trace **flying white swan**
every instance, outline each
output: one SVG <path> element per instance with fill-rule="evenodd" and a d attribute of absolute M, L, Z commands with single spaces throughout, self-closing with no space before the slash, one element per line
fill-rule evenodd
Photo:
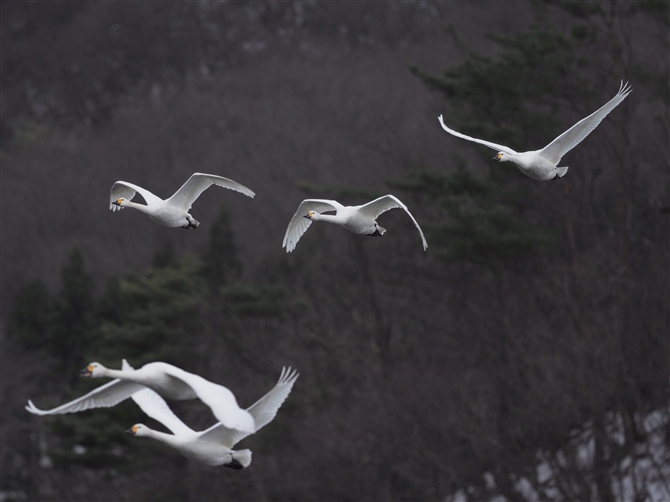
<path fill-rule="evenodd" d="M 211 186 L 216 185 L 236 191 L 253 198 L 256 194 L 246 187 L 230 179 L 213 175 L 198 173 L 194 173 L 179 190 L 168 199 L 163 200 L 144 188 L 124 181 L 116 181 L 110 191 L 110 209 L 114 211 L 129 207 L 137 209 L 149 215 L 151 219 L 164 226 L 194 229 L 199 226 L 199 222 L 192 217 L 189 213 L 192 204 L 201 194 L 205 190 Z M 146 205 L 130 202 L 138 192 L 146 200 Z"/>
<path fill-rule="evenodd" d="M 112 407 L 147 387 L 170 399 L 183 400 L 198 398 L 210 407 L 215 417 L 226 427 L 252 434 L 255 429 L 254 418 L 250 413 L 240 408 L 232 392 L 225 387 L 211 382 L 197 375 L 185 371 L 172 365 L 161 362 L 148 363 L 135 371 L 124 359 L 123 370 L 108 369 L 99 363 L 93 362 L 80 372 L 83 377 L 110 377 L 116 379 L 79 398 L 50 410 L 40 410 L 29 400 L 26 408 L 29 412 L 39 415 L 48 415 L 80 412 L 91 408 Z"/>
<path fill-rule="evenodd" d="M 492 159 L 500 162 L 509 161 L 514 162 L 523 173 L 536 180 L 551 180 L 561 178 L 567 173 L 568 167 L 557 167 L 563 155 L 570 151 L 592 132 L 609 113 L 625 99 L 632 90 L 630 86 L 622 81 L 618 92 L 612 99 L 599 109 L 577 123 L 556 138 L 544 148 L 540 150 L 524 152 L 517 152 L 505 146 L 467 136 L 449 128 L 443 122 L 442 115 L 439 116 L 439 120 L 444 130 L 457 137 L 481 144 L 498 151 L 498 154 Z"/>
<path fill-rule="evenodd" d="M 292 252 L 301 238 L 313 221 L 323 221 L 340 224 L 346 229 L 354 233 L 378 237 L 383 235 L 387 230 L 380 226 L 376 222 L 377 217 L 390 209 L 401 208 L 409 215 L 419 232 L 425 250 L 427 246 L 422 230 L 405 205 L 393 195 L 385 195 L 363 205 L 357 206 L 344 206 L 335 200 L 311 199 L 306 199 L 299 206 L 295 214 L 290 221 L 281 246 L 285 247 L 287 252 Z M 335 215 L 322 214 L 322 212 L 336 211 Z"/>
<path fill-rule="evenodd" d="M 221 465 L 235 469 L 246 468 L 251 462 L 252 454 L 250 450 L 232 450 L 234 445 L 249 435 L 256 432 L 273 420 L 278 410 L 291 391 L 298 376 L 297 372 L 283 368 L 279 380 L 273 389 L 247 409 L 255 421 L 254 431 L 245 432 L 229 428 L 220 423 L 200 432 L 196 432 L 183 423 L 171 410 L 165 401 L 155 392 L 147 388 L 132 395 L 132 398 L 148 416 L 160 422 L 174 434 L 168 434 L 153 430 L 142 423 L 132 426 L 126 433 L 140 437 L 150 437 L 162 442 L 173 448 L 183 455 L 206 465 L 215 466 Z"/>

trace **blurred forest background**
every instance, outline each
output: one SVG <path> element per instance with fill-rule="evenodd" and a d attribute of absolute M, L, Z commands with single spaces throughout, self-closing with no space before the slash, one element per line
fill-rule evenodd
<path fill-rule="evenodd" d="M 639 0 L 591 2 L 2 2 L 2 254 L 1 495 L 3 501 L 333 500 L 670 501 L 669 345 L 669 3 Z M 274 422 L 239 445 L 255 452 L 250 468 L 240 471 L 196 465 L 163 445 L 122 434 L 139 420 L 160 429 L 130 401 L 113 408 L 51 418 L 32 416 L 23 408 L 29 398 L 45 409 L 79 396 L 103 382 L 79 380 L 78 370 L 93 360 L 118 369 L 124 356 L 135 367 L 158 359 L 228 386 L 247 407 L 273 386 L 284 364 L 302 373 Z M 457 130 L 525 150 L 539 148 L 613 97 L 622 78 L 635 90 L 583 143 L 564 158 L 569 175 L 557 182 L 534 182 L 510 164 L 491 163 L 492 151 L 449 136 L 439 127 L 438 114 Z M 400 210 L 384 214 L 379 223 L 389 229 L 383 239 L 365 239 L 332 225 L 314 224 L 290 256 L 280 246 L 287 224 L 301 199 L 320 196 L 355 205 L 390 192 L 405 202 L 425 231 L 430 246 L 425 254 L 411 222 Z M 115 180 L 127 180 L 167 198 L 195 171 L 227 176 L 255 190 L 255 200 L 212 187 L 196 202 L 191 214 L 202 223 L 196 232 L 161 227 L 136 211 L 109 212 L 108 192 Z M 177 414 L 198 431 L 214 423 L 210 411 L 199 402 L 170 403 Z"/>

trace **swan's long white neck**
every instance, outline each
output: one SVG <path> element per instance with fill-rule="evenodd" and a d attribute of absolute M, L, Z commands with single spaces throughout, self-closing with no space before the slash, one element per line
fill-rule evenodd
<path fill-rule="evenodd" d="M 322 214 L 315 212 L 314 212 L 311 218 L 311 220 L 316 221 L 323 221 L 335 223 L 339 223 L 341 222 L 341 218 L 338 214 L 332 215 L 326 214 Z"/>
<path fill-rule="evenodd" d="M 100 373 L 99 377 L 119 378 L 123 380 L 134 381 L 134 382 L 143 383 L 143 379 L 137 377 L 140 377 L 137 370 L 118 370 L 102 367 L 100 369 Z"/>
<path fill-rule="evenodd" d="M 135 203 L 131 201 L 125 200 L 127 201 L 124 201 L 121 207 L 127 207 L 139 210 L 140 211 L 148 214 L 152 214 L 153 210 L 149 206 L 142 204 Z"/>
<path fill-rule="evenodd" d="M 145 426 L 145 430 L 143 436 L 152 438 L 159 441 L 169 445 L 173 447 L 178 443 L 175 440 L 176 436 L 151 429 Z"/>

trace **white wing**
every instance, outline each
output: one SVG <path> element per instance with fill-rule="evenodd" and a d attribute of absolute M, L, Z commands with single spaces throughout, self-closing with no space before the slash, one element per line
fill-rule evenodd
<path fill-rule="evenodd" d="M 235 445 L 235 439 L 239 433 L 244 438 L 252 433 L 249 432 L 242 433 L 236 430 L 227 428 L 220 423 L 220 422 L 203 431 L 199 434 L 199 439 L 222 444 L 231 449 Z"/>
<path fill-rule="evenodd" d="M 294 369 L 288 368 L 283 368 L 279 380 L 273 389 L 246 410 L 254 417 L 255 423 L 255 430 L 256 432 L 273 420 L 278 410 L 290 393 L 293 386 L 299 375 Z"/>
<path fill-rule="evenodd" d="M 539 152 L 541 156 L 557 164 L 566 153 L 572 149 L 591 133 L 609 113 L 625 99 L 632 90 L 628 83 L 621 82 L 620 88 L 617 93 L 610 101 L 587 117 L 578 122 L 565 132 L 557 137 L 552 142 Z"/>
<path fill-rule="evenodd" d="M 166 365 L 165 373 L 181 380 L 192 388 L 198 398 L 210 407 L 214 415 L 223 425 L 232 429 L 237 429 L 250 432 L 254 432 L 254 420 L 250 413 L 240 408 L 239 407 L 235 398 L 231 391 L 225 387 L 209 381 L 199 376 L 185 371 L 170 365 Z"/>
<path fill-rule="evenodd" d="M 142 410 L 146 414 L 150 417 L 160 422 L 176 435 L 192 433 L 196 433 L 187 426 L 175 415 L 161 396 L 154 391 L 148 388 L 142 390 L 136 392 L 131 396 L 133 400 Z M 127 371 L 135 369 L 124 358 L 122 361 L 122 370 Z"/>
<path fill-rule="evenodd" d="M 427 243 L 420 227 L 406 206 L 398 199 L 394 196 L 389 194 L 381 197 L 361 206 L 358 206 L 358 211 L 375 219 L 381 214 L 391 209 L 398 208 L 404 209 L 414 223 L 420 234 L 423 244 L 424 251 L 427 249 Z"/>
<path fill-rule="evenodd" d="M 128 200 L 132 200 L 134 196 L 138 193 L 143 197 L 147 205 L 152 205 L 159 202 L 162 202 L 162 200 L 149 191 L 134 184 L 123 181 L 117 181 L 112 187 L 110 191 L 110 209 L 113 211 L 119 210 L 124 208 L 111 203 L 121 198 Z"/>
<path fill-rule="evenodd" d="M 174 435 L 187 434 L 195 434 L 195 431 L 190 428 L 185 424 L 175 415 L 161 396 L 154 391 L 148 388 L 144 389 L 135 393 L 131 396 L 133 400 L 142 410 L 148 416 L 160 422 L 171 431 Z"/>
<path fill-rule="evenodd" d="M 85 395 L 70 402 L 49 410 L 43 410 L 39 409 L 29 400 L 25 410 L 37 415 L 49 415 L 71 413 L 78 412 L 93 408 L 101 408 L 112 407 L 130 397 L 136 392 L 145 388 L 143 385 L 125 380 L 116 379 L 97 388 Z"/>
<path fill-rule="evenodd" d="M 296 371 L 289 368 L 283 368 L 279 380 L 273 389 L 246 410 L 254 417 L 255 423 L 255 432 L 257 432 L 263 427 L 273 420 L 278 410 L 290 393 L 295 382 L 299 375 Z M 200 439 L 207 440 L 221 443 L 231 448 L 251 433 L 228 429 L 221 424 L 217 424 L 201 433 Z"/>
<path fill-rule="evenodd" d="M 506 153 L 513 154 L 517 153 L 515 151 L 508 147 L 490 142 L 483 140 L 474 138 L 460 133 L 447 127 L 444 123 L 441 114 L 439 120 L 443 129 L 447 132 L 457 137 L 471 141 L 476 143 L 481 144 L 490 148 L 497 151 L 502 151 Z"/>
<path fill-rule="evenodd" d="M 243 185 L 230 179 L 214 175 L 198 173 L 194 173 L 179 190 L 166 201 L 170 204 L 186 211 L 190 210 L 192 203 L 208 188 L 213 185 L 216 185 L 236 191 L 253 198 L 255 193 Z"/>
<path fill-rule="evenodd" d="M 312 220 L 303 217 L 310 211 L 315 211 L 319 213 L 330 211 L 340 211 L 344 206 L 338 202 L 333 200 L 311 199 L 303 200 L 288 225 L 283 241 L 282 247 L 285 247 L 287 252 L 292 252 L 295 248 L 297 243 L 312 223 Z"/>

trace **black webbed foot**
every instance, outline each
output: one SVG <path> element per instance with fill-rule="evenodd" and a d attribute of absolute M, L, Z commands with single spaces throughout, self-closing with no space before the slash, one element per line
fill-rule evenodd
<path fill-rule="evenodd" d="M 235 459 L 234 459 L 228 464 L 224 464 L 224 467 L 233 468 L 231 469 L 239 470 L 244 468 L 244 467 L 240 462 Z"/>

